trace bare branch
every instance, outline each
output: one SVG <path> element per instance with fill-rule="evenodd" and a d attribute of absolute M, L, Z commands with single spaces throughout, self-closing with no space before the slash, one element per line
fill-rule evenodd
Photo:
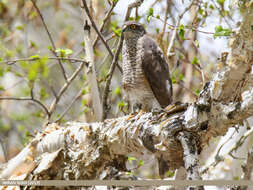
<path fill-rule="evenodd" d="M 77 100 L 78 99 L 81 97 L 83 90 L 84 89 L 81 89 L 72 100 L 68 105 L 66 109 L 65 107 L 65 109 L 58 118 L 58 119 L 53 122 L 55 123 L 59 123 L 60 121 L 66 114 Z"/>
<path fill-rule="evenodd" d="M 37 57 L 33 58 L 25 58 L 10 60 L 5 60 L 0 62 L 0 63 L 9 64 L 7 65 L 12 65 L 18 62 L 25 61 L 33 61 L 43 59 L 40 57 Z M 85 62 L 85 60 L 83 59 L 72 58 L 58 57 L 47 57 L 47 59 L 54 60 L 61 60 L 73 62 Z M 88 65 L 88 63 L 85 64 Z"/>
<path fill-rule="evenodd" d="M 181 20 L 184 15 L 196 2 L 196 0 L 193 0 L 184 10 L 178 17 L 178 19 L 175 27 L 174 28 L 171 39 L 169 45 L 167 52 L 167 57 L 170 57 L 171 51 L 172 48 L 174 44 L 177 31 L 177 30 L 179 27 Z"/>
<path fill-rule="evenodd" d="M 82 0 L 83 4 L 83 7 L 92 25 L 92 26 L 97 34 L 98 36 L 101 40 L 104 45 L 109 53 L 111 57 L 114 57 L 114 55 L 110 48 L 108 44 L 101 33 L 98 29 L 95 23 L 95 22 L 92 17 L 90 13 L 87 5 L 86 0 Z M 119 69 L 122 74 L 122 69 L 116 62 L 118 69 L 119 67 Z"/>
<path fill-rule="evenodd" d="M 51 35 L 46 24 L 42 15 L 37 5 L 36 4 L 35 0 L 31 0 L 36 10 L 39 15 L 45 29 L 50 40 L 53 50 L 53 54 L 57 57 L 58 57 L 56 51 L 56 47 L 53 40 Z M 60 60 L 58 60 L 59 65 L 61 69 L 64 79 L 67 80 L 67 76 L 64 68 Z"/>
<path fill-rule="evenodd" d="M 111 6 L 109 10 L 105 16 L 104 20 L 103 20 L 99 30 L 101 33 L 103 31 L 105 24 L 107 21 L 111 16 L 112 12 L 114 8 L 117 4 L 118 3 L 113 1 Z M 98 41 L 99 37 L 98 34 L 97 36 L 93 43 L 93 49 L 94 49 Z"/>
<path fill-rule="evenodd" d="M 211 35 L 216 34 L 214 32 L 210 32 L 201 30 L 192 26 L 187 25 L 183 26 L 187 29 L 191 30 L 205 34 L 210 34 Z M 166 22 L 166 26 L 167 24 L 171 29 L 176 30 L 174 29 L 179 30 L 179 27 L 177 26 Z M 152 16 L 152 17 L 161 21 L 164 23 L 166 21 L 160 18 L 158 18 L 154 16 Z"/>
<path fill-rule="evenodd" d="M 61 98 L 63 94 L 67 89 L 72 82 L 78 75 L 79 73 L 87 62 L 84 62 L 84 60 L 72 75 L 70 78 L 68 78 L 64 85 L 62 87 L 52 103 L 51 103 L 49 111 L 50 115 L 51 118 L 52 113 L 55 111 L 57 103 L 58 103 Z"/>
<path fill-rule="evenodd" d="M 103 43 L 108 51 L 113 58 L 113 54 L 109 46 L 106 42 L 104 38 L 98 29 L 95 23 L 95 22 L 92 17 L 90 13 L 87 5 L 86 0 L 82 0 L 83 4 L 83 7 L 92 25 L 92 26 Z"/>
<path fill-rule="evenodd" d="M 46 106 L 40 101 L 31 97 L 19 97 L 21 98 L 17 97 L 0 97 L 0 100 L 9 100 L 24 101 L 31 101 L 36 104 L 40 106 L 45 113 L 46 113 L 48 118 L 50 117 L 50 113 Z"/>

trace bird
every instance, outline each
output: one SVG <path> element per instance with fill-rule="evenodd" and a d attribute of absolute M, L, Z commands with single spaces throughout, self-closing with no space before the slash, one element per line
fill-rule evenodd
<path fill-rule="evenodd" d="M 150 37 L 146 32 L 145 28 L 141 24 L 136 21 L 128 21 L 124 23 L 122 30 L 123 37 L 122 56 L 122 66 L 123 72 L 122 87 L 124 92 L 124 96 L 130 105 L 131 111 L 134 112 L 142 110 L 147 112 L 158 109 L 159 110 L 171 104 L 173 99 L 173 94 L 172 83 L 170 77 L 170 73 L 168 64 L 165 58 L 161 49 L 155 40 Z"/>
<path fill-rule="evenodd" d="M 122 65 L 123 73 L 122 86 L 125 96 L 125 97 L 130 105 L 131 111 L 132 112 L 140 111 L 141 110 L 145 111 L 160 110 L 171 104 L 173 100 L 173 94 L 172 83 L 170 77 L 170 73 L 168 63 L 167 63 L 162 51 L 157 42 L 150 37 L 146 32 L 144 27 L 139 23 L 135 21 L 128 21 L 123 25 L 122 32 L 123 36 L 122 57 Z M 157 158 L 158 162 L 158 168 L 160 177 L 164 178 L 165 173 L 169 168 L 166 161 L 161 156 Z M 144 142 L 144 146 L 148 148 L 145 144 Z"/>

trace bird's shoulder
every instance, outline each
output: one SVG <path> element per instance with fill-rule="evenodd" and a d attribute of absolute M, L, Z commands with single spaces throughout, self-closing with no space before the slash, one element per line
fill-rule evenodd
<path fill-rule="evenodd" d="M 164 59 L 164 56 L 162 51 L 158 44 L 152 37 L 147 34 L 146 34 L 142 36 L 139 42 L 139 46 L 138 46 L 140 50 L 144 51 L 144 52 L 143 56 L 147 58 L 152 55 L 153 59 L 156 57 L 157 59 L 158 57 Z"/>

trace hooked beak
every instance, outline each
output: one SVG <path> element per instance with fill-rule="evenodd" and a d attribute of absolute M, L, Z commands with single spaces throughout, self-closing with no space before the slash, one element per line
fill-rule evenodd
<path fill-rule="evenodd" d="M 124 23 L 122 30 L 123 33 L 126 29 L 127 27 Z"/>

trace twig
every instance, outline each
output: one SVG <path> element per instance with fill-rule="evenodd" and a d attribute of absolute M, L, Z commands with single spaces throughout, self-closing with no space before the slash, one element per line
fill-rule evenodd
<path fill-rule="evenodd" d="M 83 89 L 81 89 L 73 99 L 72 101 L 62 113 L 57 120 L 54 121 L 54 123 L 58 123 L 66 114 L 70 109 L 71 108 L 78 98 L 80 98 L 81 94 L 82 96 Z"/>
<path fill-rule="evenodd" d="M 114 69 L 115 69 L 116 64 L 118 60 L 119 55 L 123 44 L 123 37 L 122 34 L 119 42 L 117 46 L 116 52 L 111 65 L 110 66 L 109 72 L 108 72 L 106 80 L 106 83 L 103 96 L 102 100 L 103 102 L 103 116 L 102 118 L 103 120 L 107 118 L 107 115 L 110 108 L 109 108 L 107 100 L 109 94 L 111 81 Z"/>
<path fill-rule="evenodd" d="M 233 146 L 232 148 L 228 153 L 231 157 L 232 155 L 232 153 L 236 151 L 238 148 L 242 146 L 247 138 L 253 134 L 253 128 L 252 128 L 248 131 L 242 136 L 240 138 L 235 144 L 234 148 Z M 248 121 L 244 121 L 245 126 L 246 125 L 250 125 L 248 123 Z"/>
<path fill-rule="evenodd" d="M 57 58 L 58 56 L 56 52 L 56 47 L 53 40 L 51 35 L 46 24 L 42 15 L 37 5 L 36 4 L 35 0 L 31 0 L 36 10 L 39 15 L 45 29 L 50 40 L 53 50 L 53 53 Z M 58 61 L 59 65 L 61 69 L 64 79 L 67 81 L 67 75 L 61 61 L 59 59 Z"/>
<path fill-rule="evenodd" d="M 92 25 L 92 26 L 100 39 L 101 39 L 102 42 L 108 51 L 111 57 L 114 57 L 114 55 L 110 48 L 108 44 L 101 33 L 98 29 L 95 23 L 95 22 L 92 17 L 89 11 L 87 4 L 85 0 L 82 0 L 83 4 L 83 5 L 82 9 L 83 7 L 85 11 Z M 121 67 L 117 64 L 117 66 L 121 73 L 123 72 Z M 110 16 L 109 14 L 108 18 Z"/>
<path fill-rule="evenodd" d="M 71 77 L 67 79 L 67 80 L 60 90 L 59 92 L 50 106 L 49 113 L 49 117 L 50 115 L 49 120 L 56 107 L 56 106 L 64 92 L 65 92 L 73 80 L 77 77 L 79 73 L 87 62 L 84 62 L 84 60 L 72 75 Z"/>
<path fill-rule="evenodd" d="M 41 57 L 37 57 L 35 58 L 24 58 L 12 60 L 8 60 L 2 61 L 0 63 L 2 63 L 10 65 L 17 63 L 15 62 L 28 61 L 33 61 L 37 60 L 42 59 Z M 49 57 L 46 59 L 55 60 L 62 60 L 76 62 L 85 62 L 85 60 L 83 59 L 70 58 L 60 57 Z"/>
<path fill-rule="evenodd" d="M 195 4 L 195 0 L 194 0 L 189 4 L 190 5 L 186 7 L 182 13 L 178 16 L 178 20 L 177 21 L 176 26 L 173 31 L 173 32 L 169 45 L 167 53 L 167 57 L 170 57 L 172 47 L 173 47 L 175 40 L 177 30 L 180 24 L 180 22 L 185 13 Z"/>
<path fill-rule="evenodd" d="M 96 70 L 100 71 L 103 66 L 106 62 L 107 58 L 108 60 L 109 54 L 107 54 L 98 66 L 98 69 Z M 116 39 L 113 43 L 112 47 L 114 48 L 115 47 L 118 40 Z"/>
<path fill-rule="evenodd" d="M 82 0 L 83 4 L 83 5 L 82 9 L 83 7 L 85 11 L 92 25 L 92 26 L 103 43 L 108 51 L 113 58 L 113 54 L 109 46 L 106 42 L 104 38 L 98 29 L 89 11 L 87 4 L 85 0 Z"/>
<path fill-rule="evenodd" d="M 169 12 L 170 6 L 169 7 L 170 1 L 168 0 L 166 0 L 166 5 L 165 18 L 163 23 L 163 27 L 161 35 L 161 42 L 163 38 L 163 37 L 165 33 L 166 26 Z"/>
<path fill-rule="evenodd" d="M 103 20 L 99 30 L 101 33 L 103 31 L 105 24 L 110 17 L 112 13 L 113 10 L 117 4 L 117 2 L 113 1 L 111 6 L 109 10 L 105 16 L 105 18 Z M 98 34 L 97 36 L 93 43 L 93 49 L 94 49 L 98 41 L 99 37 Z"/>
<path fill-rule="evenodd" d="M 38 100 L 34 98 L 30 97 L 19 97 L 21 98 L 15 97 L 0 97 L 0 100 L 10 100 L 25 101 L 31 101 L 35 103 L 41 107 L 47 115 L 48 119 L 50 117 L 50 113 L 46 106 L 41 102 Z"/>
<path fill-rule="evenodd" d="M 202 33 L 207 34 L 211 34 L 212 35 L 216 33 L 212 32 L 211 32 L 200 30 L 192 26 L 186 25 L 185 24 L 185 28 L 191 30 Z M 178 27 L 177 26 L 166 22 L 166 25 L 170 26 L 171 29 L 176 30 L 174 29 L 178 30 L 180 28 Z M 154 15 L 153 18 L 157 19 L 163 22 L 165 22 L 163 19 L 155 17 Z"/>
<path fill-rule="evenodd" d="M 115 55 L 114 55 L 112 63 L 110 66 L 109 72 L 108 72 L 107 76 L 106 83 L 103 96 L 103 120 L 107 118 L 107 115 L 110 108 L 109 108 L 107 100 L 109 94 L 109 90 L 113 73 L 117 62 L 118 62 L 118 58 L 123 44 L 123 35 L 121 35 L 120 40 L 117 46 Z M 136 0 L 136 1 L 128 5 L 127 13 L 126 13 L 124 21 L 126 21 L 129 19 L 131 11 L 134 7 L 137 7 L 141 5 L 143 1 L 144 0 Z"/>
<path fill-rule="evenodd" d="M 197 100 L 198 96 L 192 92 L 192 90 L 191 90 L 185 86 L 183 82 L 181 81 L 180 80 L 177 84 L 188 91 L 190 93 L 191 93 Z"/>

